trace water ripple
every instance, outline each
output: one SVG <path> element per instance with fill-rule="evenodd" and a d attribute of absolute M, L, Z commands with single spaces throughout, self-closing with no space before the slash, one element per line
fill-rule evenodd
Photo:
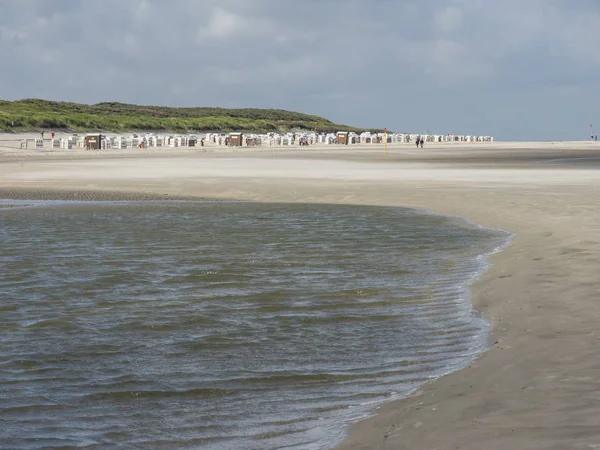
<path fill-rule="evenodd" d="M 174 203 L 66 204 L 37 202 L 33 207 L 0 209 L 0 243 L 0 313 L 0 397 L 7 399 L 0 406 L 0 441 L 10 448 L 62 448 L 72 446 L 230 449 L 327 448 L 343 436 L 345 425 L 365 415 L 378 403 L 406 395 L 428 380 L 469 364 L 487 345 L 489 325 L 471 311 L 467 285 L 482 269 L 483 257 L 506 241 L 505 233 L 482 229 L 457 220 L 404 209 L 339 206 L 273 205 L 236 203 Z"/>

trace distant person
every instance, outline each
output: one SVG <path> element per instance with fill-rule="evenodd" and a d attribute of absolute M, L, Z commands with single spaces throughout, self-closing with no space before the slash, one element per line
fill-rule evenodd
<path fill-rule="evenodd" d="M 424 140 L 422 137 L 420 140 L 420 147 L 423 148 L 424 146 Z"/>
<path fill-rule="evenodd" d="M 40 129 L 40 133 L 42 140 L 44 137 L 44 130 L 42 129 Z"/>
<path fill-rule="evenodd" d="M 420 142 L 420 137 L 417 137 L 416 142 L 416 147 L 419 148 Z"/>
<path fill-rule="evenodd" d="M 51 132 L 51 136 L 53 140 L 55 137 L 55 133 L 53 129 Z"/>

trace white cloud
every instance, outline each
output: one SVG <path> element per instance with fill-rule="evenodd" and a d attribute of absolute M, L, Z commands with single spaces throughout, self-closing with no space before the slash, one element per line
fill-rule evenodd
<path fill-rule="evenodd" d="M 217 7 L 211 13 L 207 26 L 201 29 L 200 37 L 216 38 L 220 38 L 224 39 L 232 37 L 243 32 L 246 26 L 245 22 L 243 18 L 233 13 Z"/>
<path fill-rule="evenodd" d="M 438 30 L 444 33 L 452 32 L 461 28 L 463 23 L 463 14 L 461 9 L 457 7 L 453 6 L 449 6 L 439 10 L 435 12 L 434 19 L 435 24 Z"/>
<path fill-rule="evenodd" d="M 523 133 L 541 133 L 546 126 L 560 131 L 575 116 L 573 108 L 592 104 L 600 83 L 596 75 L 600 66 L 600 3 L 595 0 L 392 0 L 113 0 L 1 0 L 0 5 L 0 59 L 5 63 L 0 73 L 0 98 L 42 97 L 89 102 L 112 100 L 160 104 L 261 106 L 303 110 L 355 125 L 376 126 L 383 121 L 389 128 L 414 129 L 443 128 L 449 132 L 493 133 L 499 123 L 517 135 L 524 121 L 531 123 Z M 475 97 L 481 101 L 457 110 L 448 107 Z M 499 122 L 493 111 L 512 111 Z M 484 99 L 496 109 L 482 113 Z M 526 98 L 532 99 L 529 112 L 521 106 Z"/>

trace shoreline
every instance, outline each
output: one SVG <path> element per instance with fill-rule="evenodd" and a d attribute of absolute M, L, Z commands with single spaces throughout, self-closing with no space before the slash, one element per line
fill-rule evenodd
<path fill-rule="evenodd" d="M 457 162 L 448 161 L 443 167 L 430 167 L 426 159 L 404 155 L 412 164 L 392 160 L 393 169 L 363 156 L 340 154 L 335 161 L 341 176 L 331 176 L 329 165 L 322 172 L 306 174 L 296 172 L 297 158 L 272 159 L 272 155 L 256 156 L 262 167 L 247 166 L 245 176 L 228 173 L 212 155 L 202 156 L 193 172 L 197 176 L 172 174 L 164 167 L 143 178 L 149 158 L 139 157 L 135 168 L 127 167 L 127 177 L 105 170 L 120 165 L 118 158 L 97 158 L 66 163 L 60 158 L 42 158 L 19 164 L 4 159 L 12 169 L 0 182 L 0 187 L 45 189 L 58 184 L 65 190 L 89 189 L 109 192 L 133 190 L 147 194 L 202 196 L 206 198 L 311 203 L 364 204 L 423 208 L 442 214 L 465 217 L 473 223 L 514 233 L 513 244 L 490 257 L 491 267 L 471 285 L 472 307 L 490 321 L 493 331 L 493 346 L 468 367 L 424 385 L 416 395 L 383 405 L 373 416 L 354 425 L 340 449 L 404 449 L 427 448 L 447 449 L 564 448 L 593 448 L 600 443 L 600 400 L 594 395 L 600 385 L 597 375 L 600 365 L 595 356 L 599 339 L 595 335 L 600 308 L 595 301 L 600 285 L 596 280 L 600 257 L 600 234 L 596 225 L 599 218 L 597 192 L 600 176 L 592 171 L 559 164 L 548 176 L 531 161 L 507 156 L 500 162 L 477 154 L 473 149 L 446 149 L 457 154 Z M 180 170 L 193 162 L 182 156 L 168 161 Z M 480 160 L 482 168 L 469 168 L 460 159 Z M 329 153 L 312 163 L 316 167 L 334 157 Z M 558 153 L 539 147 L 549 161 Z M 260 171 L 271 164 L 277 175 Z M 69 176 L 79 169 L 85 177 Z M 430 177 L 415 177 L 419 169 Z M 296 157 L 302 159 L 306 155 L 299 151 Z M 354 160 L 358 166 L 343 164 Z M 232 159 L 246 158 L 238 153 Z M 515 164 L 527 170 L 514 169 Z"/>
<path fill-rule="evenodd" d="M 475 363 L 485 353 L 492 349 L 494 330 L 493 325 L 490 320 L 478 311 L 473 304 L 472 286 L 480 280 L 493 266 L 491 259 L 495 254 L 500 253 L 511 245 L 514 235 L 507 231 L 478 224 L 467 217 L 453 214 L 442 214 L 427 208 L 419 207 L 409 207 L 409 209 L 425 214 L 444 217 L 454 221 L 460 222 L 466 226 L 505 234 L 502 244 L 488 252 L 479 255 L 480 266 L 471 278 L 466 280 L 464 286 L 464 298 L 471 310 L 471 314 L 483 317 L 489 324 L 490 329 L 487 343 L 474 357 L 468 358 L 460 364 L 425 383 L 406 395 L 382 402 L 356 423 L 371 419 L 376 416 L 378 410 L 390 403 L 401 402 L 419 394 L 426 386 L 454 373 L 460 372 Z M 3 206 L 1 200 L 48 201 L 70 202 L 101 203 L 137 202 L 204 201 L 218 202 L 227 201 L 241 201 L 236 199 L 209 199 L 201 197 L 160 195 L 132 192 L 81 190 L 82 189 L 71 190 L 26 188 L 8 189 L 0 187 L 0 210 Z M 338 443 L 335 448 L 343 444 L 353 426 L 345 428 L 346 438 Z M 381 206 L 387 208 L 408 208 L 403 206 Z"/>
<path fill-rule="evenodd" d="M 390 403 L 404 401 L 419 394 L 424 387 L 454 373 L 460 372 L 475 363 L 485 353 L 492 349 L 493 335 L 494 331 L 492 323 L 473 306 L 472 286 L 480 280 L 493 266 L 491 259 L 494 255 L 503 251 L 510 246 L 514 235 L 504 230 L 481 225 L 464 216 L 449 214 L 442 214 L 427 208 L 384 205 L 376 207 L 409 209 L 421 214 L 443 217 L 453 222 L 459 222 L 461 227 L 474 228 L 503 234 L 502 243 L 496 247 L 478 256 L 479 266 L 469 278 L 463 283 L 463 298 L 474 316 L 483 317 L 489 325 L 489 333 L 485 344 L 474 354 L 465 355 L 463 361 L 445 372 L 429 380 L 403 396 L 377 402 L 379 406 L 365 409 L 366 414 L 354 424 L 374 418 L 379 409 Z M 86 205 L 114 203 L 137 204 L 141 202 L 230 202 L 247 202 L 247 200 L 229 199 L 209 199 L 200 197 L 182 196 L 164 196 L 132 192 L 95 191 L 78 189 L 70 191 L 65 190 L 25 188 L 10 190 L 0 187 L 0 210 L 5 206 L 11 207 L 11 204 L 3 204 L 2 200 L 22 200 L 23 202 L 56 201 L 63 205 L 72 202 L 77 203 L 81 202 Z M 342 445 L 354 425 L 344 425 L 345 438 L 339 441 L 334 448 Z M 272 204 L 280 202 L 257 202 L 265 204 Z M 18 204 L 16 207 L 29 206 L 25 204 Z M 13 197 L 6 197 L 7 193 Z"/>
<path fill-rule="evenodd" d="M 163 197 L 132 192 L 114 192 L 79 190 L 68 191 L 63 190 L 24 188 L 14 191 L 8 191 L 21 203 L 13 205 L 19 207 L 29 207 L 54 208 L 69 207 L 73 205 L 92 207 L 96 205 L 103 205 L 124 203 L 118 207 L 124 208 L 128 205 L 132 206 L 157 202 L 166 206 L 169 202 L 182 203 L 194 203 L 198 201 L 224 202 L 228 200 L 207 200 L 202 198 L 188 197 L 179 199 L 174 196 Z M 490 259 L 493 255 L 509 245 L 512 235 L 502 230 L 485 227 L 471 221 L 463 216 L 441 214 L 428 209 L 412 207 L 408 208 L 397 206 L 377 206 L 376 208 L 388 208 L 412 211 L 416 214 L 447 219 L 452 227 L 456 226 L 470 230 L 480 230 L 497 234 L 494 239 L 500 243 L 495 247 L 491 246 L 484 252 L 479 254 L 476 259 L 476 263 L 470 269 L 469 276 L 460 281 L 462 305 L 465 304 L 474 320 L 480 320 L 482 316 L 472 308 L 471 285 L 483 275 L 491 266 Z M 491 341 L 491 324 L 486 320 L 486 331 L 484 340 L 477 340 L 478 344 L 462 357 L 462 361 L 455 362 L 433 378 L 401 396 L 397 394 L 387 398 L 383 397 L 375 403 L 380 406 L 395 400 L 400 401 L 410 397 L 420 390 L 423 386 L 449 374 L 463 370 L 479 358 L 481 354 L 489 350 Z M 363 414 L 361 421 L 370 418 L 374 413 L 375 405 L 360 407 Z M 14 206 L 2 202 L 12 200 L 5 197 L 6 189 L 0 188 L 0 212 L 3 206 Z M 341 420 L 338 424 L 341 435 L 347 433 L 350 425 Z M 275 204 L 274 202 L 261 202 L 257 205 L 264 205 Z M 344 440 L 339 439 L 330 442 L 336 442 L 338 446 Z"/>

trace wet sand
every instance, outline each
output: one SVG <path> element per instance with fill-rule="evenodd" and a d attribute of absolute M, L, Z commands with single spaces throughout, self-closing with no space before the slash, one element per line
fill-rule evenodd
<path fill-rule="evenodd" d="M 196 196 L 174 195 L 155 193 L 142 193 L 133 191 L 129 192 L 92 190 L 43 189 L 23 187 L 6 187 L 0 186 L 0 199 L 20 200 L 53 201 L 99 201 L 103 202 L 124 201 L 154 201 L 177 200 L 185 201 L 194 200 L 211 200 Z M 11 205 L 0 205 L 2 207 Z"/>
<path fill-rule="evenodd" d="M 600 146 L 592 143 L 528 144 L 497 144 L 490 146 L 445 146 L 419 150 L 409 147 L 389 148 L 386 156 L 381 149 L 345 149 L 274 150 L 249 152 L 108 154 L 3 155 L 0 159 L 0 192 L 40 198 L 77 193 L 93 200 L 99 192 L 112 198 L 198 196 L 206 198 L 293 202 L 363 204 L 423 207 L 442 213 L 465 216 L 477 223 L 515 233 L 512 245 L 492 258 L 493 267 L 473 285 L 473 306 L 493 322 L 494 332 L 490 350 L 470 367 L 428 384 L 416 396 L 384 405 L 373 417 L 356 424 L 341 449 L 600 449 L 600 331 L 600 194 Z"/>

